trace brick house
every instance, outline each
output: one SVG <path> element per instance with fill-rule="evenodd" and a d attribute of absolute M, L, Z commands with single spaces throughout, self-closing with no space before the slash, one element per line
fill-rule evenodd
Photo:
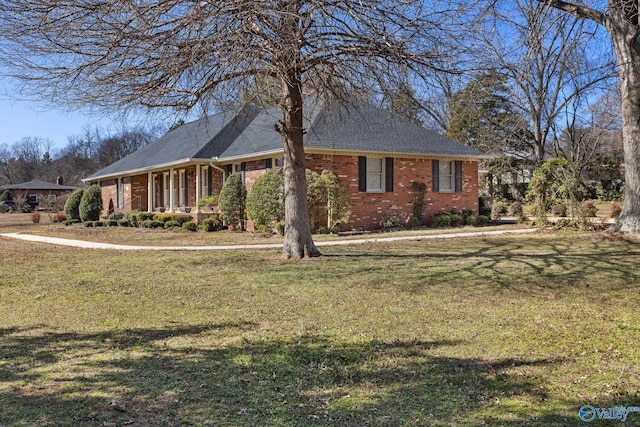
<path fill-rule="evenodd" d="M 412 181 L 426 183 L 425 216 L 428 221 L 438 211 L 454 209 L 478 211 L 478 161 L 487 157 L 476 150 L 456 142 L 369 104 L 348 107 L 328 105 L 314 108 L 305 124 L 306 167 L 319 173 L 326 169 L 336 173 L 347 190 L 352 202 L 352 215 L 345 228 L 377 228 L 385 213 L 396 212 L 411 216 L 413 207 Z M 105 212 L 136 210 L 198 213 L 199 198 L 219 193 L 227 175 L 240 172 L 248 190 L 257 178 L 268 169 L 282 164 L 283 152 L 281 137 L 273 128 L 281 117 L 280 109 L 247 106 L 239 110 L 221 113 L 180 126 L 128 156 L 86 178 L 84 182 L 101 185 Z"/>
<path fill-rule="evenodd" d="M 60 196 L 68 194 L 77 189 L 79 187 L 63 185 L 60 177 L 57 183 L 53 183 L 40 180 L 33 180 L 28 182 L 16 184 L 11 184 L 0 186 L 0 194 L 7 190 L 13 199 L 19 198 L 33 207 L 44 209 L 55 206 Z"/>

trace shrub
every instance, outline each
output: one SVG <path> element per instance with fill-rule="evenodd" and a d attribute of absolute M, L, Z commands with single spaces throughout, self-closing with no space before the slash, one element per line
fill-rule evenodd
<path fill-rule="evenodd" d="M 119 226 L 124 227 L 130 227 L 132 226 L 129 220 L 125 218 L 123 219 L 117 221 L 117 222 Z"/>
<path fill-rule="evenodd" d="M 203 220 L 203 229 L 207 232 L 212 232 L 220 230 L 222 228 L 222 224 L 220 220 L 217 216 L 213 215 Z"/>
<path fill-rule="evenodd" d="M 180 227 L 180 225 L 177 221 L 173 220 L 163 221 L 160 220 L 160 222 L 163 222 L 165 230 L 166 229 L 171 229 L 176 227 Z"/>
<path fill-rule="evenodd" d="M 218 196 L 216 195 L 212 195 L 210 196 L 201 198 L 198 202 L 198 207 L 212 209 L 212 210 L 218 206 Z"/>
<path fill-rule="evenodd" d="M 496 220 L 499 219 L 506 214 L 507 214 L 507 205 L 505 201 L 499 200 L 494 200 L 492 204 L 491 211 L 491 218 Z"/>
<path fill-rule="evenodd" d="M 489 217 L 485 215 L 479 215 L 475 216 L 470 216 L 468 219 L 467 224 L 476 227 L 480 227 L 488 225 L 489 221 Z"/>
<path fill-rule="evenodd" d="M 151 219 L 146 219 L 140 222 L 139 221 L 139 226 L 143 228 L 155 229 L 156 228 L 161 228 L 165 227 L 163 222 Z"/>
<path fill-rule="evenodd" d="M 413 194 L 413 217 L 411 218 L 416 218 L 419 226 L 423 219 L 425 203 L 424 197 L 426 192 L 426 184 L 422 182 L 413 181 L 411 185 L 411 190 Z M 411 227 L 414 228 L 418 225 Z"/>
<path fill-rule="evenodd" d="M 65 213 L 61 211 L 55 213 L 53 218 L 53 222 L 57 223 L 61 223 L 67 220 Z"/>
<path fill-rule="evenodd" d="M 556 223 L 554 227 L 554 228 L 559 230 L 562 229 L 570 229 L 577 230 L 580 228 L 578 222 L 572 219 L 566 218 L 560 218 Z"/>
<path fill-rule="evenodd" d="M 284 236 L 285 232 L 285 223 L 283 222 L 278 222 L 276 225 L 276 229 L 277 233 L 281 236 Z"/>
<path fill-rule="evenodd" d="M 79 189 L 72 192 L 67 199 L 64 206 L 64 212 L 67 220 L 72 221 L 77 220 L 78 222 L 81 220 L 79 210 L 81 200 L 84 193 L 84 189 Z"/>
<path fill-rule="evenodd" d="M 138 219 L 138 215 L 140 212 L 136 210 L 134 210 L 126 213 L 124 219 L 130 224 L 127 226 L 134 227 L 138 227 L 139 225 Z"/>
<path fill-rule="evenodd" d="M 93 185 L 84 192 L 80 201 L 79 208 L 80 219 L 84 222 L 87 221 L 98 221 L 100 218 L 100 214 L 103 208 L 102 196 L 100 187 L 97 185 Z"/>
<path fill-rule="evenodd" d="M 182 224 L 182 228 L 189 231 L 193 232 L 197 231 L 198 227 L 196 223 L 193 221 L 187 221 Z"/>
<path fill-rule="evenodd" d="M 144 218 L 144 220 L 148 219 L 152 219 L 166 223 L 171 221 L 175 221 L 175 214 L 171 213 L 157 213 L 159 214 L 155 214 L 150 218 Z"/>
<path fill-rule="evenodd" d="M 6 201 L 10 200 L 10 195 L 9 190 L 6 190 L 0 194 L 0 201 Z"/>
<path fill-rule="evenodd" d="M 507 215 L 510 216 L 514 216 L 519 218 L 524 216 L 522 203 L 517 201 L 509 205 L 508 209 L 507 210 Z"/>
<path fill-rule="evenodd" d="M 173 220 L 175 221 L 181 226 L 185 223 L 191 221 L 193 221 L 193 217 L 191 215 L 187 214 L 175 214 Z"/>
<path fill-rule="evenodd" d="M 441 212 L 436 215 L 434 222 L 434 226 L 440 228 L 447 228 L 452 226 L 452 217 L 451 213 L 447 212 Z"/>
<path fill-rule="evenodd" d="M 108 221 L 109 220 L 118 221 L 124 218 L 125 216 L 126 215 L 122 212 L 114 212 L 107 216 Z"/>
<path fill-rule="evenodd" d="M 561 204 L 556 204 L 552 206 L 551 211 L 554 216 L 561 217 L 566 217 L 567 215 L 567 205 L 563 203 L 559 203 Z"/>
<path fill-rule="evenodd" d="M 219 196 L 218 205 L 224 221 L 231 227 L 243 229 L 245 217 L 246 197 L 246 190 L 241 178 L 240 174 L 234 173 L 228 177 L 223 186 Z"/>
<path fill-rule="evenodd" d="M 137 224 L 141 226 L 140 224 L 144 221 L 154 220 L 156 215 L 152 212 L 145 212 L 135 211 L 135 216 Z"/>
<path fill-rule="evenodd" d="M 458 227 L 462 225 L 463 225 L 463 221 L 464 221 L 462 216 L 456 213 L 452 213 L 451 215 L 450 213 L 451 222 L 451 226 L 454 227 Z"/>
<path fill-rule="evenodd" d="M 583 202 L 581 207 L 581 211 L 584 216 L 585 217 L 589 218 L 594 217 L 596 216 L 597 208 L 594 202 L 590 200 L 587 200 Z"/>
<path fill-rule="evenodd" d="M 119 221 L 117 220 L 108 219 L 106 222 L 106 225 L 109 227 L 117 227 L 119 225 Z"/>
<path fill-rule="evenodd" d="M 247 215 L 253 222 L 257 230 L 270 233 L 277 222 L 284 220 L 284 180 L 282 168 L 276 167 L 268 171 L 256 180 L 246 198 L 246 207 Z"/>
<path fill-rule="evenodd" d="M 323 170 L 320 175 L 307 169 L 306 173 L 307 183 L 307 198 L 309 209 L 310 221 L 313 229 L 317 229 L 325 226 L 329 228 L 333 228 L 337 225 L 348 221 L 351 214 L 351 202 L 345 189 L 336 174 L 328 170 Z M 406 216 L 402 213 L 402 227 L 406 222 Z"/>
<path fill-rule="evenodd" d="M 417 228 L 421 226 L 421 221 L 417 217 L 413 216 L 411 217 L 410 218 L 408 224 L 409 227 L 413 229 Z"/>
<path fill-rule="evenodd" d="M 95 222 L 93 221 L 87 221 L 83 223 L 84 227 L 91 228 L 95 226 Z"/>
<path fill-rule="evenodd" d="M 41 216 L 41 214 L 37 212 L 33 212 L 32 214 L 31 212 L 30 218 L 32 222 L 32 223 L 36 224 L 40 222 Z"/>
<path fill-rule="evenodd" d="M 610 213 L 610 217 L 616 219 L 619 217 L 622 211 L 622 207 L 619 203 L 615 202 L 611 203 Z"/>
<path fill-rule="evenodd" d="M 397 212 L 389 211 L 384 214 L 380 222 L 381 229 L 387 230 L 400 229 L 404 228 L 404 224 L 406 223 L 406 218 L 404 212 Z"/>
<path fill-rule="evenodd" d="M 335 227 L 321 227 L 315 232 L 318 234 L 339 234 L 339 227 L 337 226 L 333 226 Z"/>

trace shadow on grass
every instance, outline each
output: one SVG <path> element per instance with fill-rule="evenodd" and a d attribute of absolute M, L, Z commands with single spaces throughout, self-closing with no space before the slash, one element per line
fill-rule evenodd
<path fill-rule="evenodd" d="M 227 345 L 213 345 L 210 336 L 236 336 L 252 324 L 226 324 L 170 328 L 159 330 L 136 330 L 89 334 L 42 332 L 36 329 L 6 332 L 0 336 L 2 354 L 0 376 L 0 425 L 133 425 L 137 426 L 208 425 L 349 425 L 356 426 L 439 425 L 475 425 L 485 423 L 508 426 L 525 424 L 554 425 L 576 424 L 579 402 L 567 402 L 567 407 L 576 407 L 575 413 L 565 413 L 558 409 L 539 409 L 529 413 L 517 410 L 512 402 L 520 400 L 542 405 L 548 397 L 543 385 L 529 372 L 563 363 L 559 360 L 517 359 L 486 360 L 439 356 L 445 348 L 461 344 L 454 341 L 340 342 L 318 336 L 304 336 L 294 339 L 243 342 Z"/>
<path fill-rule="evenodd" d="M 577 286 L 585 289 L 594 284 L 602 290 L 613 290 L 626 289 L 640 286 L 640 271 L 636 268 L 640 260 L 640 244 L 622 239 L 613 242 L 594 234 L 594 235 L 562 237 L 553 235 L 544 240 L 527 241 L 527 236 L 456 240 L 449 249 L 440 244 L 431 246 L 432 242 L 408 243 L 400 248 L 396 247 L 372 251 L 357 247 L 340 254 L 324 254 L 334 260 L 341 257 L 354 265 L 348 270 L 348 274 L 372 285 L 387 285 L 387 281 L 393 277 L 394 259 L 398 268 L 406 272 L 408 268 L 422 271 L 422 275 L 416 277 L 415 283 L 402 283 L 406 290 L 416 292 L 427 290 L 429 284 L 445 282 L 459 285 L 476 286 L 479 280 L 498 288 L 513 289 L 524 292 L 537 289 L 561 290 Z M 525 286 L 513 277 L 527 278 Z M 377 276 L 378 280 L 368 280 Z"/>

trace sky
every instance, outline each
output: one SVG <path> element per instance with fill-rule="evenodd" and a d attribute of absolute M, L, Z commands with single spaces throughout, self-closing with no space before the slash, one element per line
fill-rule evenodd
<path fill-rule="evenodd" d="M 80 135 L 88 126 L 91 130 L 96 127 L 107 129 L 114 126 L 113 120 L 102 115 L 77 112 L 68 112 L 62 109 L 54 109 L 32 101 L 18 101 L 2 97 L 0 101 L 0 144 L 6 144 L 11 145 L 15 142 L 25 137 L 40 137 L 51 140 L 55 149 L 61 149 L 67 145 L 68 137 L 72 135 Z"/>

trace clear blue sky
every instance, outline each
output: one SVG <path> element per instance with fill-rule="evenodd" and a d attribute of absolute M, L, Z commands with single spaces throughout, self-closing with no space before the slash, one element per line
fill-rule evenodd
<path fill-rule="evenodd" d="M 62 109 L 57 110 L 38 103 L 27 101 L 16 101 L 0 96 L 0 144 L 11 144 L 25 137 L 40 137 L 49 139 L 53 142 L 55 149 L 60 149 L 67 145 L 68 136 L 81 134 L 86 127 L 93 128 L 98 127 L 107 129 L 113 126 L 112 120 L 102 115 L 77 112 L 68 112 Z"/>

